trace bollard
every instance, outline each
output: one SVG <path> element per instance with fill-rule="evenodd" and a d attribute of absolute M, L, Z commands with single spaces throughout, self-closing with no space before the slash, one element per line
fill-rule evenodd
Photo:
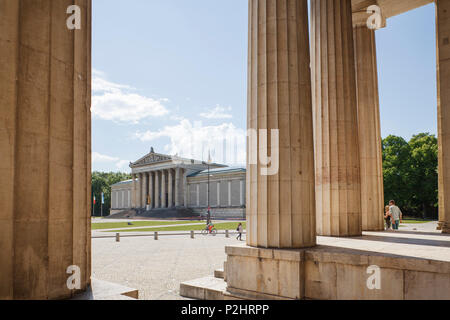
<path fill-rule="evenodd" d="M 120 234 L 118 233 L 116 233 L 116 242 L 120 242 Z"/>
<path fill-rule="evenodd" d="M 191 234 L 191 239 L 194 239 L 195 238 L 194 234 L 195 235 L 194 231 L 192 229 Z"/>
<path fill-rule="evenodd" d="M 229 235 L 229 230 L 226 230 L 225 233 L 226 238 L 227 238 L 231 237 Z"/>
<path fill-rule="evenodd" d="M 154 232 L 154 240 L 158 240 L 158 232 Z"/>

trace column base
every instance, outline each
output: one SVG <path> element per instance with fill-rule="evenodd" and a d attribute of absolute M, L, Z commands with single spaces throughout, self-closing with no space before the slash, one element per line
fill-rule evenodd
<path fill-rule="evenodd" d="M 437 230 L 441 230 L 442 232 L 442 233 L 446 234 L 450 234 L 450 223 L 444 222 L 439 222 Z"/>
<path fill-rule="evenodd" d="M 305 250 L 292 250 L 270 249 L 236 246 L 228 246 L 226 252 L 228 257 L 225 265 L 225 269 L 227 286 L 227 292 L 233 296 L 243 299 L 257 300 L 290 299 L 304 299 L 305 295 L 304 271 L 305 265 Z"/>

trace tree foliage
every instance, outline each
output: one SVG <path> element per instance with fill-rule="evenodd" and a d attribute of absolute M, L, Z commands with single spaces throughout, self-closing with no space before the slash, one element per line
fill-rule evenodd
<path fill-rule="evenodd" d="M 407 213 L 411 215 L 432 218 L 437 218 L 438 198 L 438 145 L 436 136 L 427 133 L 422 133 L 412 137 L 408 143 L 403 138 L 391 135 L 383 140 L 383 166 L 385 198 L 386 202 L 392 199 Z"/>
<path fill-rule="evenodd" d="M 102 191 L 104 194 L 103 215 L 109 215 L 111 204 L 111 187 L 112 185 L 125 180 L 131 179 L 131 175 L 124 173 L 117 173 L 109 172 L 111 173 L 99 172 L 92 172 L 92 194 L 91 201 L 95 195 L 96 200 L 96 204 L 94 208 L 94 216 L 101 216 L 101 197 Z"/>

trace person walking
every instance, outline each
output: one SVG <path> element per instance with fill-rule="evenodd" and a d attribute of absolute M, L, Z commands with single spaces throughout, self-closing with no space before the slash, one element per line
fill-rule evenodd
<path fill-rule="evenodd" d="M 386 206 L 385 208 L 385 212 L 384 217 L 386 225 L 386 230 L 392 229 L 391 228 L 391 217 L 392 219 L 390 212 L 390 206 Z"/>
<path fill-rule="evenodd" d="M 391 217 L 392 225 L 394 230 L 398 230 L 399 229 L 399 225 L 402 221 L 402 213 L 398 206 L 397 207 L 394 200 L 391 200 L 389 203 L 390 210 L 389 210 Z"/>
<path fill-rule="evenodd" d="M 237 228 L 238 235 L 236 239 L 240 241 L 242 241 L 242 237 L 243 229 L 242 223 L 239 223 L 238 227 Z"/>

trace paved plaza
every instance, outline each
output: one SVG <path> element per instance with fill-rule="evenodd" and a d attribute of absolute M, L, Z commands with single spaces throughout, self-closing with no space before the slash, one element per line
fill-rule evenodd
<path fill-rule="evenodd" d="M 139 233 L 150 235 L 146 237 L 122 237 L 120 242 L 115 242 L 115 238 L 92 238 L 92 253 L 93 277 L 100 280 L 108 281 L 125 286 L 138 289 L 140 299 L 149 300 L 172 300 L 185 299 L 179 296 L 180 283 L 214 274 L 214 270 L 223 268 L 223 263 L 226 259 L 225 246 L 241 243 L 235 239 L 236 235 L 227 238 L 222 233 L 216 237 L 197 235 L 191 240 L 189 234 L 181 236 L 167 235 L 170 233 L 162 233 L 158 241 L 154 240 L 150 233 Z M 419 232 L 414 238 L 418 241 L 425 243 L 414 243 L 414 239 L 409 239 L 410 244 L 415 244 L 417 250 L 424 250 L 424 254 L 431 254 L 431 247 L 423 246 L 427 241 L 445 241 L 438 244 L 442 247 L 449 247 L 449 238 L 443 237 L 436 232 L 436 222 L 431 223 L 402 225 L 401 231 L 405 232 L 414 231 Z M 379 243 L 387 253 L 396 246 L 400 247 L 406 234 L 389 231 L 392 235 L 391 242 L 400 242 L 394 246 Z M 371 233 L 366 235 L 360 240 L 369 240 L 372 246 L 377 234 Z M 342 245 L 345 246 L 345 239 L 341 239 Z M 327 239 L 322 240 L 319 236 L 319 244 Z M 364 246 L 365 242 L 363 241 L 359 245 Z M 98 231 L 92 233 L 99 235 Z M 422 234 L 425 239 L 420 239 Z"/>
<path fill-rule="evenodd" d="M 184 299 L 179 294 L 179 283 L 213 274 L 215 269 L 223 268 L 223 263 L 226 259 L 225 246 L 240 243 L 234 237 L 226 238 L 223 234 L 215 237 L 198 235 L 193 239 L 187 236 L 162 236 L 157 242 L 151 237 L 139 237 L 123 238 L 118 243 L 113 239 L 92 239 L 92 276 L 97 279 L 111 282 L 138 289 L 140 299 L 151 300 L 171 300 Z"/>

